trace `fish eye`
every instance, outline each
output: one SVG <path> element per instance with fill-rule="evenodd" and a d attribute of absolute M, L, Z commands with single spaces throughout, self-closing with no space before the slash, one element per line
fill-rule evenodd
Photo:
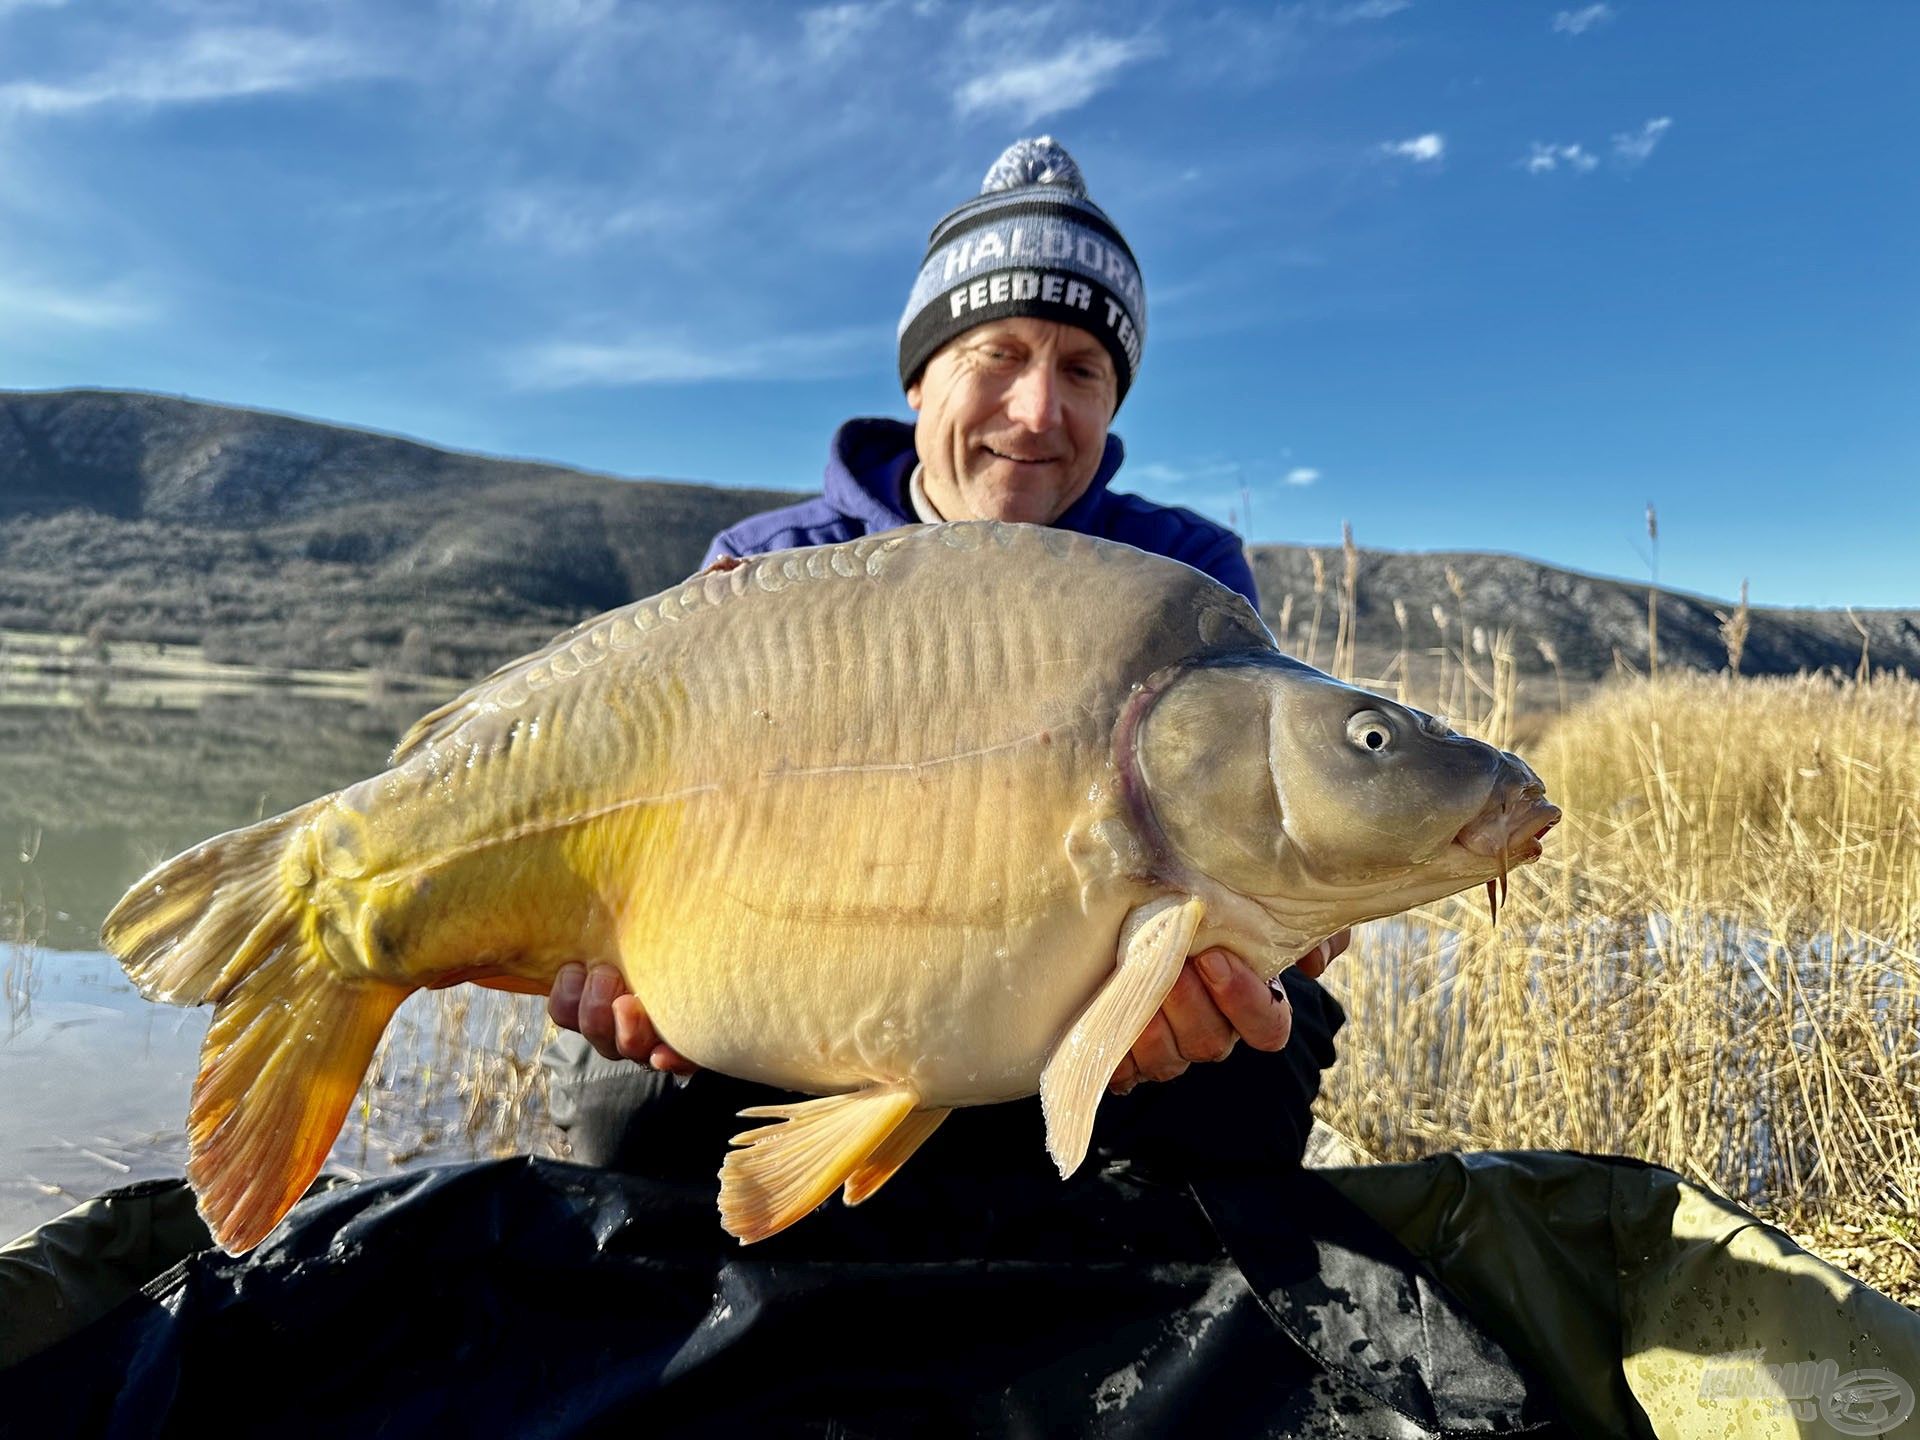
<path fill-rule="evenodd" d="M 1392 743 L 1393 731 L 1387 717 L 1379 711 L 1370 709 L 1356 713 L 1348 720 L 1346 730 L 1348 740 L 1358 749 L 1376 752 L 1385 751 Z"/>

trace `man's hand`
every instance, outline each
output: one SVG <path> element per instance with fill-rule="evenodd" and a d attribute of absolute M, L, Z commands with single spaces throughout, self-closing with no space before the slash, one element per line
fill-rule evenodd
<path fill-rule="evenodd" d="M 1112 1093 L 1123 1096 L 1141 1080 L 1169 1080 L 1183 1073 L 1191 1063 L 1224 1060 L 1239 1039 L 1262 1051 L 1279 1051 L 1291 1036 L 1292 1007 L 1277 986 L 1270 988 L 1238 956 L 1217 947 L 1190 958 L 1162 1007 L 1116 1070 L 1109 1087 Z M 1350 943 L 1350 930 L 1341 930 L 1296 964 L 1308 978 L 1317 978 Z"/>
<path fill-rule="evenodd" d="M 1262 982 L 1244 962 L 1226 950 L 1212 949 L 1189 959 L 1167 1000 L 1115 1072 L 1110 1086 L 1114 1094 L 1124 1094 L 1141 1080 L 1167 1080 L 1184 1072 L 1190 1063 L 1225 1059 L 1239 1039 L 1263 1051 L 1281 1050 L 1291 1035 L 1291 1010 L 1283 995 Z M 579 1032 L 606 1059 L 623 1058 L 678 1075 L 690 1075 L 699 1068 L 661 1040 L 618 969 L 605 963 L 588 968 L 575 962 L 559 969 L 548 1000 L 548 1013 L 556 1025 Z M 1317 978 L 1348 945 L 1351 932 L 1343 930 L 1296 963 L 1309 978 Z"/>
<path fill-rule="evenodd" d="M 548 1014 L 557 1026 L 579 1032 L 605 1059 L 623 1058 L 678 1075 L 692 1075 L 698 1067 L 660 1040 L 639 1002 L 628 990 L 622 973 L 612 965 L 597 964 L 590 971 L 583 964 L 569 963 L 557 972 L 548 1002 Z"/>

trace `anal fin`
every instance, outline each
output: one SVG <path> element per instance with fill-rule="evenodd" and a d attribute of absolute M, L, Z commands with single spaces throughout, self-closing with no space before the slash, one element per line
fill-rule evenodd
<path fill-rule="evenodd" d="M 767 1238 L 807 1215 L 862 1166 L 918 1105 L 920 1097 L 910 1085 L 875 1086 L 853 1093 L 782 1105 L 754 1107 L 739 1112 L 745 1118 L 774 1118 L 781 1122 L 735 1135 L 722 1167 L 719 1205 L 723 1228 L 746 1244 Z"/>
<path fill-rule="evenodd" d="M 296 1202 L 321 1168 L 365 1075 L 385 1026 L 410 991 L 397 985 L 347 980 L 324 957 L 286 946 L 241 980 L 217 1007 L 205 1039 L 190 1108 L 188 1175 L 215 1240 L 230 1253 L 240 1254 L 258 1244 Z"/>
<path fill-rule="evenodd" d="M 1040 1086 L 1048 1149 L 1063 1178 L 1073 1173 L 1085 1158 L 1098 1105 L 1116 1068 L 1157 1012 L 1178 979 L 1205 908 L 1198 898 L 1163 897 L 1134 908 L 1122 928 L 1115 970 L 1057 1044 L 1042 1075 Z"/>
<path fill-rule="evenodd" d="M 843 1202 L 849 1206 L 859 1205 L 879 1190 L 935 1131 L 952 1111 L 945 1107 L 912 1111 L 898 1125 L 846 1180 L 843 1191 Z"/>

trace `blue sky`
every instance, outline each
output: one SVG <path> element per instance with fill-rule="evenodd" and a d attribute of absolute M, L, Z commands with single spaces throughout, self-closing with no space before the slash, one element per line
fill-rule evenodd
<path fill-rule="evenodd" d="M 1130 447 L 1119 485 L 1242 523 L 1255 539 L 1335 543 L 1345 519 L 1363 544 L 1403 549 L 1501 549 L 1598 572 L 1645 577 L 1644 506 L 1659 506 L 1663 582 L 1723 596 L 1749 577 L 1756 603 L 1920 605 L 1920 172 L 1912 161 L 1920 7 L 1895 0 L 1803 4 L 1669 0 L 1315 0 L 1264 6 L 919 3 L 626 5 L 609 0 L 330 0 L 269 5 L 209 0 L 0 0 L 0 387 L 120 386 L 187 394 L 617 473 L 803 489 L 815 483 L 832 426 L 853 413 L 906 413 L 895 375 L 894 328 L 929 231 L 1013 137 L 1047 131 L 1067 144 L 1143 263 L 1150 316 L 1144 369 L 1115 425 Z"/>

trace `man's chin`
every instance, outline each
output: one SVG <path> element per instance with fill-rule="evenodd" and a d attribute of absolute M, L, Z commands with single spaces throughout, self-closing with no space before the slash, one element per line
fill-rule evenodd
<path fill-rule="evenodd" d="M 968 498 L 977 515 L 1010 523 L 1051 524 L 1066 508 L 1070 501 L 1062 503 L 1063 485 L 1057 464 L 1023 465 L 1008 462 L 997 462 L 972 477 Z"/>

